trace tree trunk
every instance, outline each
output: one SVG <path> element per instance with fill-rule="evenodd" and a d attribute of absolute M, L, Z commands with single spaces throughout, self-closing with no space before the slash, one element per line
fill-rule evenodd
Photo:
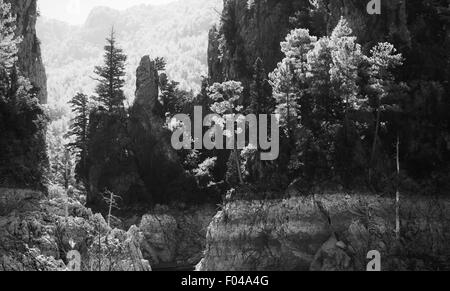
<path fill-rule="evenodd" d="M 378 138 L 380 125 L 381 117 L 381 111 L 379 107 L 377 110 L 376 126 L 375 127 L 374 140 L 373 142 L 371 155 L 369 167 L 369 183 L 371 183 L 372 177 L 372 172 L 374 165 L 376 152 L 376 148 L 378 143 Z"/>
<path fill-rule="evenodd" d="M 110 196 L 109 210 L 108 217 L 108 227 L 110 227 L 112 211 L 113 201 L 113 194 L 111 191 Z"/>
<path fill-rule="evenodd" d="M 239 179 L 239 182 L 242 186 L 244 183 L 241 171 L 241 166 L 238 151 L 235 145 L 234 154 L 235 159 L 237 170 L 237 171 Z"/>
<path fill-rule="evenodd" d="M 69 213 L 68 203 L 69 197 L 67 189 L 66 188 L 65 203 L 65 222 L 67 225 L 68 221 Z"/>
<path fill-rule="evenodd" d="M 287 121 L 287 127 L 289 138 L 290 141 L 292 139 L 291 135 L 291 125 L 290 108 L 290 101 L 289 92 L 287 92 L 286 95 L 286 100 L 287 118 L 286 123 Z"/>
<path fill-rule="evenodd" d="M 400 240 L 401 234 L 401 230 L 400 211 L 400 192 L 399 188 L 400 180 L 400 159 L 399 155 L 400 147 L 400 138 L 398 134 L 397 138 L 396 153 L 397 173 L 397 180 L 396 201 L 396 236 L 397 240 Z"/>
<path fill-rule="evenodd" d="M 346 157 L 350 156 L 349 155 L 350 150 L 349 141 L 349 110 L 350 112 L 349 105 L 349 98 L 347 94 L 346 99 L 344 122 L 344 133 L 345 153 Z M 349 178 L 351 177 L 350 172 L 349 174 L 350 170 L 349 163 L 345 163 L 344 168 L 345 177 L 343 180 L 344 183 L 346 188 L 350 188 L 350 182 Z"/>
<path fill-rule="evenodd" d="M 258 154 L 258 173 L 259 171 L 258 181 L 261 181 L 263 178 L 263 167 L 262 163 L 261 156 L 262 155 Z"/>

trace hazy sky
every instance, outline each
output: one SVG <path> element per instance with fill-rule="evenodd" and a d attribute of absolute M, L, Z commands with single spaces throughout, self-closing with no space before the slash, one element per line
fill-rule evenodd
<path fill-rule="evenodd" d="M 98 6 L 106 6 L 117 9 L 125 9 L 138 4 L 150 4 L 154 5 L 163 4 L 176 1 L 174 0 L 39 0 L 38 3 L 41 14 L 42 15 L 49 18 L 53 18 L 73 24 L 79 24 L 83 23 L 93 7 Z"/>

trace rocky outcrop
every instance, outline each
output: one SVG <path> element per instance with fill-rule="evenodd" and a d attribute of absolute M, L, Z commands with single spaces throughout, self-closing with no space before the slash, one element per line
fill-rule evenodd
<path fill-rule="evenodd" d="M 122 198 L 123 205 L 132 206 L 145 204 L 151 206 L 157 204 L 167 204 L 174 201 L 181 200 L 193 202 L 192 195 L 197 194 L 195 179 L 187 177 L 177 154 L 171 144 L 171 132 L 165 125 L 159 98 L 159 82 L 158 65 L 148 56 L 144 56 L 136 72 L 136 97 L 133 105 L 129 108 L 127 116 L 122 119 L 112 118 L 100 112 L 91 114 L 90 123 L 91 129 L 98 128 L 107 124 L 101 133 L 95 133 L 91 130 L 91 144 L 104 144 L 105 136 L 113 136 L 118 142 L 111 143 L 109 149 L 105 146 L 93 146 L 90 151 L 89 178 L 89 193 L 87 202 L 89 206 L 95 209 L 101 209 L 105 206 L 101 192 L 108 189 Z M 105 160 L 104 155 L 112 157 Z"/>
<path fill-rule="evenodd" d="M 122 230 L 114 229 L 98 239 L 95 239 L 93 244 L 89 247 L 89 266 L 90 270 L 97 271 L 150 271 L 152 270 L 148 261 L 143 259 L 141 249 L 141 245 L 144 239 L 143 235 L 136 226 L 132 226 L 128 232 Z"/>
<path fill-rule="evenodd" d="M 184 210 L 171 210 L 165 207 L 157 207 L 158 210 L 151 214 L 143 216 L 139 228 L 144 236 L 144 241 L 141 246 L 144 258 L 149 260 L 152 266 L 156 269 L 173 267 L 192 268 L 201 260 L 206 244 L 206 234 L 207 228 L 211 220 L 215 213 L 215 209 L 211 206 L 206 206 L 192 208 Z"/>
<path fill-rule="evenodd" d="M 44 66 L 42 61 L 40 45 L 36 30 L 36 23 L 38 15 L 37 10 L 37 0 L 5 0 L 12 4 L 12 9 L 17 18 L 16 25 L 17 26 L 16 35 L 21 36 L 23 39 L 19 46 L 18 63 L 18 67 L 21 74 L 30 80 L 33 86 L 38 89 L 38 98 L 43 105 L 47 102 L 47 80 Z"/>
<path fill-rule="evenodd" d="M 158 103 L 159 91 L 159 75 L 156 66 L 155 62 L 151 60 L 149 56 L 144 56 L 141 60 L 140 64 L 136 71 L 136 94 L 135 105 L 136 107 L 143 106 L 152 113 L 157 114 L 156 108 Z M 161 124 L 161 119 L 159 123 Z"/>
<path fill-rule="evenodd" d="M 253 73 L 251 69 L 259 56 L 263 60 L 265 69 L 268 73 L 275 68 L 277 63 L 281 59 L 280 42 L 287 34 L 290 26 L 289 19 L 295 12 L 308 5 L 310 1 L 300 0 L 254 1 L 252 6 L 248 7 L 248 1 L 232 0 L 225 0 L 222 16 L 222 25 L 219 29 L 214 28 L 210 33 L 210 43 L 208 51 L 209 55 L 209 75 L 212 81 L 221 81 L 230 79 L 243 81 L 245 83 L 250 79 Z"/>
<path fill-rule="evenodd" d="M 39 103 L 47 103 L 46 75 L 41 58 L 41 53 L 35 27 L 38 14 L 36 6 L 36 0 L 20 0 L 14 1 L 6 0 L 10 4 L 7 9 L 15 19 L 16 36 L 21 42 L 17 44 L 17 59 L 13 70 L 9 72 L 0 72 L 0 88 L 4 88 L 0 93 L 2 102 L 0 102 L 0 146 L 2 150 L 0 154 L 0 186 L 9 187 L 18 187 L 38 189 L 44 188 L 44 170 L 48 164 L 45 143 L 45 134 L 47 119 L 43 109 Z"/>
<path fill-rule="evenodd" d="M 344 195 L 324 195 L 267 201 L 236 201 L 228 203 L 214 218 L 208 229 L 206 250 L 204 258 L 196 268 L 202 271 L 226 271 L 311 270 L 364 271 L 368 262 L 366 258 L 368 251 L 378 250 L 383 258 L 383 270 L 421 269 L 426 270 L 441 267 L 440 263 L 448 261 L 450 250 L 446 242 L 450 235 L 448 210 L 450 206 L 449 201 L 436 201 L 434 206 L 429 204 L 424 200 L 416 201 L 409 199 L 403 202 L 402 224 L 403 240 L 400 246 L 395 237 L 395 216 L 394 201 L 391 199 L 367 195 L 348 196 Z"/>
<path fill-rule="evenodd" d="M 75 200 L 68 198 L 63 195 L 49 199 L 39 192 L 27 190 L 0 188 L 0 270 L 47 271 L 55 271 L 66 270 L 72 262 L 68 256 L 72 251 L 77 251 L 80 255 L 81 270 L 90 271 L 105 270 L 128 271 L 147 271 L 151 270 L 149 263 L 143 259 L 140 247 L 143 237 L 136 227 L 131 227 L 128 232 L 109 228 L 101 215 L 95 215 L 88 209 Z"/>
<path fill-rule="evenodd" d="M 168 215 L 147 215 L 142 218 L 140 228 L 145 236 L 145 243 L 143 247 L 145 256 L 150 259 L 154 266 L 164 263 L 175 262 L 175 256 L 177 240 L 176 232 L 178 227 L 176 219 L 172 216 Z"/>
<path fill-rule="evenodd" d="M 162 204 L 181 199 L 189 201 L 195 191 L 195 182 L 187 177 L 183 169 L 176 152 L 173 148 L 170 141 L 170 131 L 166 128 L 159 100 L 159 78 L 157 64 L 148 56 L 144 56 L 141 61 L 136 73 L 136 99 L 130 111 L 130 136 L 132 137 L 130 146 L 133 150 L 137 171 L 145 186 L 147 193 L 144 194 L 145 200 Z"/>

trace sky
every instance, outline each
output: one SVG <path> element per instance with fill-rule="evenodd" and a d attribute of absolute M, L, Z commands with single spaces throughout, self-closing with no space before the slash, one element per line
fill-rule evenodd
<path fill-rule="evenodd" d="M 38 3 L 40 12 L 42 16 L 67 22 L 75 25 L 84 23 L 84 22 L 92 9 L 97 6 L 105 6 L 122 10 L 136 5 L 143 4 L 159 5 L 176 1 L 174 0 L 39 0 Z"/>

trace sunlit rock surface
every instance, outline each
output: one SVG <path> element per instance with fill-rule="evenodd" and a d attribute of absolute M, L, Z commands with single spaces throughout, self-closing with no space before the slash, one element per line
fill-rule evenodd
<path fill-rule="evenodd" d="M 395 200 L 371 195 L 315 195 L 317 196 L 291 198 L 284 200 L 260 201 L 236 201 L 228 203 L 214 218 L 208 229 L 205 256 L 196 269 L 203 271 L 228 271 L 307 270 L 364 271 L 368 262 L 366 256 L 369 251 L 376 250 L 382 254 L 384 270 L 431 269 L 441 265 L 443 269 L 450 254 L 450 250 L 447 242 L 450 237 L 449 223 L 450 219 L 450 203 L 446 201 L 435 201 L 433 205 L 422 199 L 416 200 L 409 198 L 402 203 L 402 242 L 395 240 Z"/>
<path fill-rule="evenodd" d="M 47 271 L 66 270 L 69 263 L 67 255 L 73 249 L 81 254 L 81 270 L 92 271 L 104 270 L 127 271 L 151 271 L 150 263 L 143 259 L 140 244 L 143 238 L 142 234 L 136 226 L 130 228 L 128 232 L 110 228 L 100 214 L 95 215 L 74 199 L 63 197 L 49 199 L 39 192 L 27 190 L 0 188 L 0 270 Z M 102 263 L 97 263 L 100 256 Z"/>
<path fill-rule="evenodd" d="M 38 15 L 37 10 L 37 0 L 5 0 L 12 4 L 12 10 L 17 18 L 16 27 L 17 25 L 16 34 L 23 39 L 19 46 L 18 63 L 19 71 L 38 89 L 38 97 L 42 104 L 47 103 L 47 79 L 45 69 L 42 61 L 40 43 L 36 31 L 36 23 Z"/>

